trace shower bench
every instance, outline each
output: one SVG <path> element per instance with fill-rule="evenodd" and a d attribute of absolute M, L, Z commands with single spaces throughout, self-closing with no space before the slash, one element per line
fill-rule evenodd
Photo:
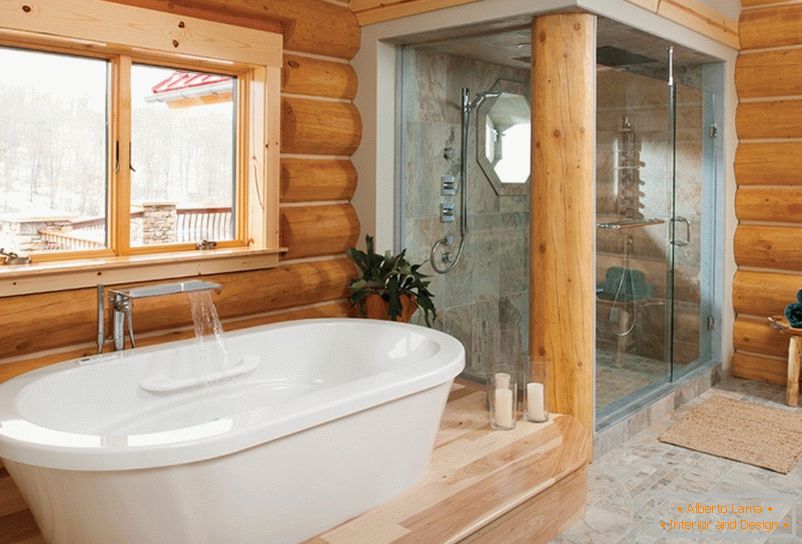
<path fill-rule="evenodd" d="M 571 416 L 553 414 L 549 422 L 538 424 L 520 420 L 512 431 L 494 431 L 489 428 L 484 389 L 455 383 L 445 409 L 428 472 L 420 482 L 396 498 L 321 535 L 309 540 L 304 544 L 499 544 L 545 544 L 583 515 L 586 495 L 586 468 L 590 455 L 591 435 Z"/>

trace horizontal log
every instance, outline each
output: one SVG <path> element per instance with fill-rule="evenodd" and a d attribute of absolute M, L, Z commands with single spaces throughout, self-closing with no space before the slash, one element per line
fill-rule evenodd
<path fill-rule="evenodd" d="M 791 4 L 793 5 L 771 7 L 763 9 L 745 11 L 741 14 L 739 27 L 741 46 L 744 50 L 749 49 L 764 48 L 802 44 L 802 27 L 799 23 L 802 18 L 802 4 Z"/>
<path fill-rule="evenodd" d="M 332 205 L 285 207 L 281 209 L 280 228 L 280 244 L 290 249 L 281 258 L 288 259 L 328 255 L 343 255 L 346 249 L 355 245 L 359 234 L 359 222 L 354 208 L 349 203 L 340 205 Z"/>
<path fill-rule="evenodd" d="M 732 375 L 737 378 L 747 379 L 752 380 L 781 385 L 785 385 L 787 380 L 786 375 L 786 359 L 766 357 L 759 355 L 744 353 L 736 351 L 733 355 L 732 362 Z"/>
<path fill-rule="evenodd" d="M 276 32 L 284 32 L 284 49 L 349 59 L 355 55 L 360 45 L 360 30 L 356 18 L 348 7 L 335 4 L 322 0 L 118 0 L 109 0 L 115 2 L 247 27 Z"/>
<path fill-rule="evenodd" d="M 737 148 L 735 167 L 736 178 L 738 185 L 802 185 L 802 143 L 790 142 L 773 142 L 771 143 L 740 143 Z"/>
<path fill-rule="evenodd" d="M 355 97 L 357 89 L 357 75 L 351 64 L 327 61 L 296 55 L 285 55 L 283 60 L 282 83 L 282 91 L 286 93 L 334 98 L 351 99 Z"/>
<path fill-rule="evenodd" d="M 280 198 L 282 202 L 297 202 L 331 200 L 348 200 L 352 198 L 357 184 L 357 171 L 350 160 L 331 160 L 281 159 L 281 169 Z"/>
<path fill-rule="evenodd" d="M 349 259 L 343 258 L 311 263 L 301 263 L 262 270 L 207 276 L 203 278 L 222 284 L 222 292 L 213 296 L 220 318 L 225 319 L 247 316 L 309 304 L 340 299 L 347 296 L 346 283 L 354 276 L 354 269 Z M 92 289 L 74 290 L 4 298 L 0 299 L 0 359 L 81 344 L 94 341 L 96 334 L 96 291 Z M 134 307 L 135 332 L 140 333 L 174 329 L 188 326 L 191 322 L 190 304 L 184 295 L 137 300 Z"/>
<path fill-rule="evenodd" d="M 283 153 L 323 155 L 351 155 L 357 148 L 361 139 L 362 125 L 358 110 L 351 103 L 330 102 L 286 97 L 282 99 L 281 148 Z"/>
<path fill-rule="evenodd" d="M 796 293 L 802 286 L 802 275 L 776 272 L 751 271 L 739 270 L 735 275 L 733 283 L 733 307 L 737 313 L 757 316 L 761 318 L 784 313 L 785 305 L 796 300 Z"/>
<path fill-rule="evenodd" d="M 767 102 L 741 103 L 737 108 L 736 121 L 737 132 L 740 139 L 789 138 L 802 137 L 802 100 L 777 100 L 779 101 Z"/>
<path fill-rule="evenodd" d="M 301 319 L 318 318 L 337 318 L 348 317 L 350 310 L 350 304 L 344 299 L 315 306 L 274 313 L 233 321 L 224 321 L 223 328 L 227 331 L 235 330 L 267 324 Z M 29 371 L 56 363 L 83 357 L 94 355 L 95 351 L 92 347 L 81 349 L 72 349 L 44 356 L 36 356 L 11 363 L 0 363 L 0 383 Z M 185 329 L 155 336 L 149 336 L 141 339 L 137 345 L 144 347 L 190 338 L 194 336 L 194 331 Z"/>
<path fill-rule="evenodd" d="M 736 195 L 736 214 L 740 220 L 802 223 L 802 187 L 751 187 L 747 186 L 738 188 Z"/>
<path fill-rule="evenodd" d="M 737 61 L 735 74 L 737 91 L 740 98 L 759 98 L 798 95 L 802 95 L 802 50 L 797 49 L 781 50 L 765 51 L 739 55 Z"/>
<path fill-rule="evenodd" d="M 782 357 L 786 356 L 788 347 L 787 337 L 783 335 L 771 327 L 768 319 L 759 319 L 747 317 L 739 317 L 735 319 L 733 334 L 734 348 L 738 350 L 770 356 Z"/>
<path fill-rule="evenodd" d="M 781 270 L 802 271 L 802 252 L 800 248 L 802 240 L 802 227 L 792 227 L 740 225 L 736 229 L 734 246 L 736 263 L 740 266 L 748 266 Z"/>

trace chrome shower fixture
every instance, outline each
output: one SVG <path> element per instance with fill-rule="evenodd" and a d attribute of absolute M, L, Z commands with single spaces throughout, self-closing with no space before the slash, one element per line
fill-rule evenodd
<path fill-rule="evenodd" d="M 487 99 L 500 97 L 503 91 L 486 91 L 477 93 L 472 101 L 469 88 L 463 88 L 461 92 L 461 139 L 460 162 L 460 178 L 458 190 L 460 194 L 459 233 L 460 239 L 455 254 L 450 250 L 454 244 L 453 236 L 448 235 L 436 241 L 431 248 L 429 260 L 434 271 L 439 274 L 444 274 L 450 271 L 457 263 L 462 253 L 466 237 L 468 233 L 468 211 L 467 154 L 470 113 L 479 107 Z M 442 251 L 440 259 L 435 258 L 438 250 Z"/>

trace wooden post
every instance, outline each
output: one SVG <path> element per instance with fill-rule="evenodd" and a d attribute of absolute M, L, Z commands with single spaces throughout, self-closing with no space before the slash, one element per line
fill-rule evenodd
<path fill-rule="evenodd" d="M 533 360 L 549 360 L 549 405 L 553 411 L 574 415 L 591 432 L 593 428 L 594 330 L 595 287 L 594 283 L 595 187 L 595 78 L 596 17 L 589 14 L 571 13 L 540 16 L 533 22 L 532 111 L 531 270 L 530 350 Z"/>
<path fill-rule="evenodd" d="M 802 337 L 795 335 L 790 336 L 787 366 L 786 405 L 795 407 L 799 405 L 800 377 L 800 361 L 802 358 Z"/>

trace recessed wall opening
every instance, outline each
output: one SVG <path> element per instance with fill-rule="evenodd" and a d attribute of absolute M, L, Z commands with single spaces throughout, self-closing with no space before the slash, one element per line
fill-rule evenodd
<path fill-rule="evenodd" d="M 709 366 L 721 356 L 713 336 L 721 307 L 715 303 L 718 262 L 716 201 L 722 182 L 722 145 L 718 136 L 722 128 L 723 67 L 720 60 L 606 18 L 599 18 L 597 27 L 596 214 L 595 299 L 595 405 L 597 430 L 625 417 L 698 369 Z M 493 99 L 484 100 L 468 123 L 467 152 L 467 233 L 461 243 L 461 94 L 466 88 L 471 97 L 498 91 L 501 84 L 527 103 L 530 96 L 531 30 L 529 24 L 491 33 L 403 47 L 398 75 L 400 126 L 398 133 L 399 189 L 397 201 L 397 246 L 407 248 L 411 258 L 440 265 L 456 257 L 457 261 L 447 274 L 434 273 L 432 286 L 441 315 L 440 327 L 461 340 L 469 354 L 464 377 L 483 382 L 513 330 L 523 356 L 527 358 L 529 319 L 538 319 L 538 309 L 529 307 L 530 181 L 517 185 L 517 192 L 505 193 L 487 170 L 487 138 L 499 138 L 485 124 Z M 514 153 L 505 160 L 529 161 L 528 154 Z M 444 191 L 444 180 L 452 180 L 456 191 Z M 443 204 L 454 212 L 444 217 Z"/>

